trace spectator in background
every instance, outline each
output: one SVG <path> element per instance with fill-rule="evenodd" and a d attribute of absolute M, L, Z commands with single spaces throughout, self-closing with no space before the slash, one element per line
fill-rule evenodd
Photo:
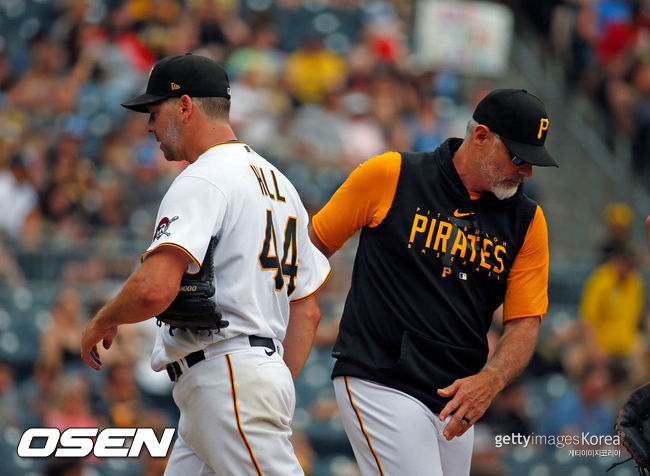
<path fill-rule="evenodd" d="M 301 467 L 306 475 L 312 474 L 313 466 L 317 458 L 316 452 L 315 452 L 306 434 L 299 429 L 293 428 L 293 431 L 290 440 Z"/>
<path fill-rule="evenodd" d="M 59 138 L 46 153 L 47 163 L 47 170 L 40 192 L 40 205 L 41 215 L 43 219 L 40 224 L 42 228 L 41 233 L 48 236 L 50 241 L 70 241 L 86 237 L 89 232 L 86 221 L 90 213 L 88 206 L 92 202 L 87 200 L 91 191 L 95 190 L 97 184 L 92 163 L 89 159 L 84 156 L 81 149 L 82 141 L 80 136 L 65 134 Z"/>
<path fill-rule="evenodd" d="M 158 157 L 150 141 L 142 140 L 135 147 L 132 167 L 126 175 L 125 179 L 128 191 L 123 191 L 131 197 L 121 199 L 131 204 L 130 209 L 133 203 L 138 204 L 138 207 L 146 209 L 149 213 L 153 214 L 161 192 L 160 187 L 161 170 L 158 164 Z M 131 208 L 130 213 L 134 212 Z M 128 217 L 129 212 L 125 213 Z"/>
<path fill-rule="evenodd" d="M 33 375 L 22 382 L 18 387 L 18 393 L 21 404 L 21 408 L 26 426 L 43 426 L 45 414 L 50 410 L 55 400 L 57 382 L 61 375 L 62 366 L 46 361 L 48 360 L 40 359 L 34 363 L 33 370 Z"/>
<path fill-rule="evenodd" d="M 229 2 L 231 1 L 220 2 L 212 0 L 197 0 L 189 3 L 194 5 L 190 6 L 193 17 L 198 18 L 199 26 L 199 39 L 201 44 L 214 47 L 226 49 L 230 48 L 234 45 L 240 45 L 244 43 L 251 33 L 250 27 L 238 17 L 236 7 L 238 2 Z"/>
<path fill-rule="evenodd" d="M 11 288 L 15 289 L 25 284 L 25 276 L 14 255 L 10 249 L 6 248 L 0 243 L 0 283 L 5 284 Z"/>
<path fill-rule="evenodd" d="M 298 104 L 321 102 L 328 92 L 336 90 L 344 84 L 347 74 L 346 64 L 342 57 L 336 53 L 323 47 L 321 39 L 312 34 L 303 44 L 301 48 L 290 54 L 287 59 L 286 70 L 288 87 L 293 97 Z"/>
<path fill-rule="evenodd" d="M 131 210 L 125 198 L 126 194 L 121 182 L 115 179 L 110 180 L 104 180 L 97 183 L 94 188 L 96 193 L 92 193 L 97 197 L 96 209 L 87 210 L 88 214 L 87 222 L 99 227 L 114 227 L 118 228 L 123 227 L 127 224 Z"/>
<path fill-rule="evenodd" d="M 369 157 L 377 156 L 387 149 L 383 132 L 376 120 L 371 114 L 372 104 L 372 98 L 362 92 L 352 92 L 344 96 L 341 102 L 344 110 L 348 116 L 342 135 L 344 148 L 343 153 L 343 168 L 351 170 L 363 162 Z"/>
<path fill-rule="evenodd" d="M 173 21 L 178 21 L 183 12 L 178 6 L 175 10 L 171 2 L 156 2 L 158 8 L 154 7 L 147 11 L 147 2 L 137 2 L 146 8 L 140 12 L 133 8 L 135 2 L 127 2 L 131 4 L 119 4 L 108 12 L 105 30 L 102 32 L 103 46 L 109 48 L 105 53 L 109 53 L 113 62 L 119 57 L 118 63 L 111 63 L 117 69 L 125 75 L 132 72 L 128 68 L 124 68 L 123 59 L 132 68 L 141 73 L 146 72 L 156 59 L 155 55 L 135 32 L 137 28 L 137 15 L 141 13 L 153 22 L 159 22 L 163 24 L 168 24 Z M 113 77 L 119 71 L 109 72 Z"/>
<path fill-rule="evenodd" d="M 40 351 L 42 359 L 52 365 L 63 365 L 71 363 L 81 363 L 78 350 L 79 338 L 83 329 L 83 306 L 78 292 L 74 288 L 68 287 L 61 291 L 54 306 L 51 311 L 51 318 L 41 336 Z"/>
<path fill-rule="evenodd" d="M 150 22 L 156 24 L 171 24 L 184 11 L 180 3 L 187 3 L 176 0 L 158 0 L 154 1 L 126 0 L 127 1 L 113 2 L 124 6 L 125 11 L 132 17 L 134 22 Z"/>
<path fill-rule="evenodd" d="M 69 70 L 64 68 L 67 52 L 58 44 L 43 38 L 33 42 L 31 54 L 33 65 L 7 92 L 6 99 L 10 106 L 19 107 L 31 111 L 36 111 L 40 114 L 54 114 L 72 110 L 76 107 L 77 95 L 82 84 L 89 79 L 94 60 L 90 57 L 83 57 Z"/>
<path fill-rule="evenodd" d="M 101 394 L 107 407 L 106 410 L 110 418 L 111 424 L 120 427 L 132 427 L 136 426 L 138 414 L 144 410 L 147 406 L 142 400 L 141 392 L 136 384 L 133 373 L 133 367 L 127 363 L 113 363 L 108 369 L 105 386 Z"/>
<path fill-rule="evenodd" d="M 287 92 L 282 83 L 285 63 L 285 53 L 277 49 L 275 31 L 267 24 L 262 24 L 259 29 L 252 31 L 250 40 L 242 47 L 234 49 L 227 62 L 226 68 L 230 77 L 233 100 L 231 106 L 231 123 L 243 140 L 257 145 L 261 150 L 268 151 L 276 146 L 282 133 L 278 130 L 282 123 L 282 117 L 288 115 L 291 105 L 291 101 Z M 286 149 L 280 144 L 279 149 L 286 154 Z"/>
<path fill-rule="evenodd" d="M 523 378 L 518 377 L 497 396 L 483 419 L 483 423 L 490 425 L 495 434 L 510 434 L 514 433 L 525 434 L 530 434 L 531 430 L 531 424 L 525 412 L 525 405 L 527 398 Z"/>
<path fill-rule="evenodd" d="M 8 170 L 0 171 L 0 203 L 12 205 L 3 209 L 3 218 L 0 222 L 0 232 L 6 232 L 12 239 L 19 240 L 25 231 L 28 235 L 32 226 L 38 219 L 38 196 L 37 191 L 27 172 L 24 160 L 20 155 L 14 155 L 10 162 Z"/>
<path fill-rule="evenodd" d="M 411 148 L 415 151 L 423 151 L 432 150 L 439 146 L 446 138 L 448 134 L 437 113 L 435 107 L 435 98 L 430 97 L 421 97 L 418 106 L 417 113 L 411 126 L 413 142 Z"/>
<path fill-rule="evenodd" d="M 606 236 L 600 248 L 600 262 L 603 263 L 609 260 L 613 251 L 627 245 L 630 239 L 630 228 L 634 218 L 634 213 L 630 207 L 623 203 L 609 203 L 603 212 L 603 216 L 606 227 Z"/>
<path fill-rule="evenodd" d="M 285 60 L 285 54 L 277 48 L 277 38 L 275 33 L 270 25 L 264 25 L 257 29 L 251 32 L 251 38 L 248 44 L 234 50 L 230 56 L 226 65 L 229 76 L 234 79 L 245 73 L 252 72 L 259 78 L 258 82 L 263 85 L 273 81 L 282 74 Z"/>
<path fill-rule="evenodd" d="M 412 148 L 413 136 L 417 134 L 413 117 L 421 102 L 415 83 L 409 75 L 391 70 L 383 71 L 377 65 L 371 73 L 372 80 L 367 89 L 372 99 L 372 115 L 379 125 L 386 136 L 388 150 L 408 150 Z"/>
<path fill-rule="evenodd" d="M 650 57 L 645 57 L 635 66 L 632 76 L 637 93 L 637 100 L 635 104 L 633 122 L 634 126 L 634 130 L 632 138 L 632 165 L 635 176 L 650 190 Z"/>
<path fill-rule="evenodd" d="M 595 352 L 611 356 L 628 356 L 632 351 L 639 335 L 639 327 L 644 309 L 644 293 L 642 276 L 636 269 L 636 259 L 631 248 L 620 245 L 612 250 L 608 261 L 596 269 L 589 277 L 584 287 L 580 305 L 580 313 L 582 321 L 592 338 Z"/>
<path fill-rule="evenodd" d="M 650 51 L 647 37 L 650 24 L 650 9 L 645 1 L 610 0 L 606 1 L 576 0 L 569 2 L 546 2 L 553 10 L 553 25 L 549 36 L 558 55 L 564 60 L 567 74 L 566 88 L 571 92 L 577 86 L 591 95 L 594 104 L 600 107 L 604 114 L 599 115 L 596 121 L 601 127 L 600 132 L 611 148 L 620 140 L 620 133 L 632 140 L 633 165 L 636 172 L 648 173 L 647 162 L 648 140 L 648 98 L 649 84 L 647 66 Z"/>
<path fill-rule="evenodd" d="M 606 403 L 607 392 L 610 386 L 611 378 L 610 370 L 604 364 L 588 364 L 583 370 L 576 385 L 554 403 L 548 411 L 542 425 L 542 433 L 548 435 L 573 435 L 588 432 L 594 435 L 610 435 L 614 431 L 613 427 L 615 419 L 615 414 Z"/>
<path fill-rule="evenodd" d="M 15 373 L 14 369 L 10 363 L 5 361 L 0 361 L 0 429 L 10 426 L 18 426 L 22 423 L 20 410 L 21 406 L 15 383 Z"/>
<path fill-rule="evenodd" d="M 152 428 L 158 440 L 161 441 L 165 428 L 172 426 L 164 412 L 157 410 L 146 410 L 138 413 L 135 426 L 141 428 Z M 163 474 L 165 470 L 168 461 L 168 457 L 163 458 L 157 457 L 152 457 L 148 451 L 142 451 L 140 458 L 142 466 L 141 476 L 159 476 Z"/>
<path fill-rule="evenodd" d="M 304 160 L 314 165 L 329 169 L 341 167 L 345 145 L 344 138 L 347 118 L 340 106 L 341 95 L 337 92 L 330 92 L 324 98 L 321 104 L 307 104 L 297 108 L 293 116 L 289 130 L 289 134 L 293 141 L 295 153 L 298 157 L 304 157 Z"/>
<path fill-rule="evenodd" d="M 234 80 L 231 84 L 233 99 L 231 109 L 231 123 L 239 132 L 243 140 L 257 143 L 264 150 L 268 150 L 278 142 L 280 134 L 278 128 L 281 123 L 281 117 L 289 110 L 291 101 L 287 93 L 278 84 L 279 77 L 271 76 L 252 68 L 243 70 L 235 76 Z"/>
<path fill-rule="evenodd" d="M 70 375 L 63 378 L 57 382 L 55 398 L 53 406 L 45 412 L 44 419 L 44 426 L 57 428 L 61 431 L 71 428 L 95 428 L 103 425 L 91 411 L 88 388 L 88 384 L 80 377 L 76 375 Z"/>
<path fill-rule="evenodd" d="M 0 103 L 2 100 L 2 95 L 1 93 L 7 90 L 12 86 L 16 79 L 15 72 L 14 72 L 10 61 L 6 51 L 0 51 Z"/>

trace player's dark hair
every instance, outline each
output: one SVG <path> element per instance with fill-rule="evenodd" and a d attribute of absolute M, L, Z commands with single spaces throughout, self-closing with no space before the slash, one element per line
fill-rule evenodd
<path fill-rule="evenodd" d="M 192 97 L 192 101 L 197 104 L 202 111 L 209 119 L 220 120 L 227 122 L 229 119 L 230 103 L 230 99 L 221 97 Z"/>

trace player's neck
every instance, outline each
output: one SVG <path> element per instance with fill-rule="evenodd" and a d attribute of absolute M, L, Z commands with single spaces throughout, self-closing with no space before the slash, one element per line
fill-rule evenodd
<path fill-rule="evenodd" d="M 218 144 L 238 139 L 229 124 L 206 123 L 195 131 L 192 138 L 192 144 L 187 147 L 191 147 L 188 160 L 191 163 L 195 162 L 198 158 L 209 149 Z"/>

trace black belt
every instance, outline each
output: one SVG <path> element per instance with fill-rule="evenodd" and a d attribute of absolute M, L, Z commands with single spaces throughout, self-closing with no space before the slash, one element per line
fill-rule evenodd
<path fill-rule="evenodd" d="M 265 347 L 275 352 L 276 348 L 273 339 L 255 336 L 249 336 L 249 342 L 252 347 Z M 205 360 L 206 356 L 204 350 L 199 350 L 194 352 L 193 352 L 184 357 L 188 368 L 190 368 L 199 362 Z M 166 369 L 171 381 L 176 381 L 182 373 L 182 370 L 178 360 L 167 365 Z"/>

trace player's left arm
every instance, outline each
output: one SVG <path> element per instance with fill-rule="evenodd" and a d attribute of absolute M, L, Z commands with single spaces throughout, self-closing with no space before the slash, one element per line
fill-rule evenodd
<path fill-rule="evenodd" d="M 309 355 L 321 316 L 316 297 L 317 292 L 324 284 L 328 278 L 331 270 L 328 260 L 309 239 L 307 226 L 301 226 L 296 244 L 298 254 L 297 275 L 295 280 L 296 286 L 290 297 L 290 305 L 289 320 L 283 344 L 284 350 L 284 359 L 295 381 L 301 371 Z M 298 220 L 301 225 L 309 223 L 309 218 L 306 210 L 302 206 Z"/>
<path fill-rule="evenodd" d="M 316 247 L 328 258 L 344 245 L 347 240 L 358 230 L 366 226 L 373 227 L 377 226 L 383 221 L 391 206 L 396 190 L 401 167 L 401 155 L 396 152 L 388 152 L 363 163 L 356 168 L 334 194 L 328 202 L 312 219 L 309 229 L 309 237 Z"/>
<path fill-rule="evenodd" d="M 311 241 L 314 245 L 324 256 L 328 258 L 332 256 L 337 250 L 330 248 L 322 242 L 319 236 L 315 232 L 312 224 L 310 222 L 308 233 L 309 237 Z"/>
<path fill-rule="evenodd" d="M 537 207 L 534 217 L 530 224 L 523 244 L 516 257 L 508 275 L 506 293 L 504 301 L 504 332 L 499 341 L 493 356 L 478 374 L 454 381 L 451 385 L 437 392 L 443 397 L 453 397 L 439 414 L 442 421 L 453 413 L 452 417 L 444 431 L 444 435 L 448 440 L 461 435 L 484 414 L 494 398 L 507 384 L 525 368 L 534 351 L 542 316 L 546 313 L 548 302 L 547 290 L 548 284 L 548 264 L 549 260 L 547 227 L 541 208 Z"/>
<path fill-rule="evenodd" d="M 81 343 L 81 357 L 88 365 L 96 370 L 100 370 L 102 363 L 97 349 L 97 345 L 101 340 L 105 349 L 109 349 L 117 332 L 117 325 L 140 322 L 157 315 L 167 309 L 178 293 L 182 277 L 191 259 L 188 254 L 176 247 L 163 245 L 159 247 L 153 252 L 147 258 L 128 279 L 116 297 L 103 306 L 88 324 L 82 334 Z"/>
<path fill-rule="evenodd" d="M 321 316 L 320 310 L 315 295 L 313 294 L 307 298 L 296 301 L 290 302 L 290 318 L 283 344 L 284 350 L 284 360 L 291 372 L 292 377 L 295 381 L 301 371 L 309 355 L 317 328 L 319 324 Z"/>

